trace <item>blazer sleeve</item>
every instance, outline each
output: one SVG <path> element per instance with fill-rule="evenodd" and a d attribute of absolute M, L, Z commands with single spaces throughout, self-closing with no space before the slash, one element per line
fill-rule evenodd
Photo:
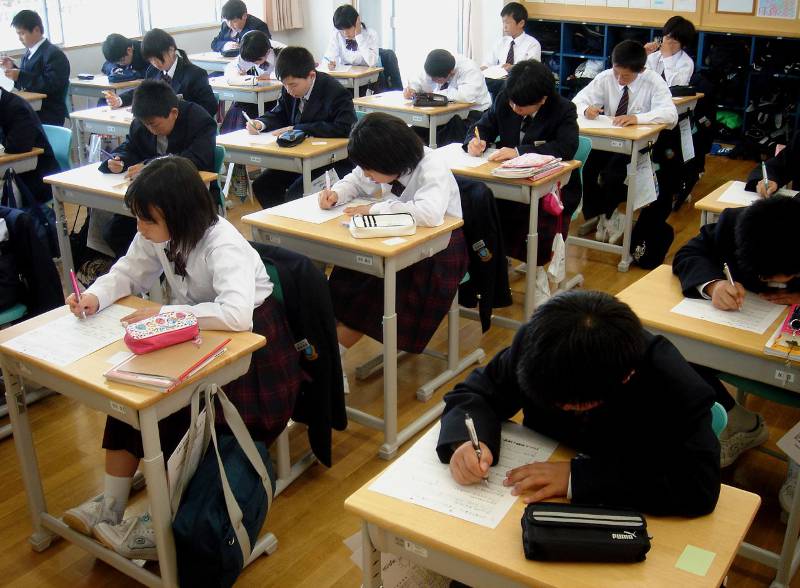
<path fill-rule="evenodd" d="M 219 31 L 217 35 L 212 39 L 211 43 L 211 47 L 212 51 L 219 52 L 223 50 L 225 43 L 231 40 L 229 34 L 230 30 L 226 24 L 222 23 Z"/>
<path fill-rule="evenodd" d="M 474 138 L 476 126 L 482 140 L 486 141 L 487 146 L 494 142 L 498 136 L 500 126 L 498 122 L 497 108 L 498 102 L 496 99 L 490 107 L 485 111 L 477 122 L 471 125 L 464 139 L 462 147 L 467 152 L 469 142 Z"/>
<path fill-rule="evenodd" d="M 298 123 L 295 128 L 315 137 L 339 137 L 344 138 L 348 137 L 352 128 L 356 121 L 355 111 L 350 93 L 342 87 L 337 82 L 333 81 L 337 86 L 336 91 L 327 104 L 327 117 L 323 120 Z"/>
<path fill-rule="evenodd" d="M 124 164 L 123 172 L 131 166 L 142 162 L 153 156 L 146 147 L 146 136 L 150 134 L 141 124 L 138 120 L 134 119 L 126 140 L 115 149 L 112 154 L 120 157 Z M 113 173 L 109 170 L 107 161 L 103 161 L 98 168 L 101 173 Z"/>
<path fill-rule="evenodd" d="M 188 158 L 197 166 L 198 170 L 214 171 L 214 159 L 217 129 L 215 120 L 200 111 L 198 111 L 189 115 L 189 134 L 191 138 L 186 148 L 177 155 Z"/>
<path fill-rule="evenodd" d="M 728 233 L 732 235 L 736 215 L 730 214 L 730 209 L 723 212 L 717 223 L 704 225 L 697 236 L 686 243 L 676 254 L 673 261 L 673 273 L 679 278 L 684 296 L 696 298 L 701 297 L 697 287 L 710 281 L 725 279 L 722 268 L 724 261 L 723 256 L 724 242 Z"/>
<path fill-rule="evenodd" d="M 792 179 L 794 174 L 797 174 L 797 169 L 800 164 L 800 132 L 795 134 L 792 144 L 786 146 L 778 155 L 768 160 L 765 164 L 766 165 L 768 178 L 776 182 L 779 188 L 789 183 Z M 746 189 L 752 191 L 756 191 L 757 183 L 762 180 L 761 167 L 759 164 L 750 173 L 747 180 Z M 795 189 L 799 188 L 795 185 Z"/>
<path fill-rule="evenodd" d="M 577 113 L 575 103 L 564 101 L 552 134 L 544 139 L 545 143 L 540 145 L 530 144 L 521 144 L 517 149 L 520 154 L 533 152 L 562 158 L 564 160 L 571 160 L 577 151 L 579 131 L 577 120 Z"/>
<path fill-rule="evenodd" d="M 51 95 L 60 94 L 64 92 L 69 83 L 70 65 L 66 55 L 55 47 L 50 46 L 46 54 L 42 55 L 43 63 L 43 70 L 41 74 L 33 72 L 20 70 L 18 83 L 29 91 Z"/>
<path fill-rule="evenodd" d="M 217 112 L 217 101 L 210 86 L 207 75 L 203 69 L 196 67 L 191 70 L 186 88 L 183 94 L 184 99 L 196 103 L 206 110 L 214 118 Z"/>
<path fill-rule="evenodd" d="M 36 144 L 38 122 L 21 103 L 21 99 L 17 98 L 13 105 L 9 107 L 7 103 L 2 105 L 2 108 L 6 109 L 10 112 L 3 113 L 3 117 L 7 123 L 4 129 L 5 133 L 4 144 L 6 153 L 11 154 L 28 152 L 34 148 Z M 11 98 L 16 98 L 12 96 L 7 100 L 11 103 Z"/>
<path fill-rule="evenodd" d="M 289 96 L 285 89 L 283 89 L 275 105 L 272 109 L 256 119 L 264 125 L 264 132 L 271 131 L 291 125 L 291 104 L 289 101 Z"/>

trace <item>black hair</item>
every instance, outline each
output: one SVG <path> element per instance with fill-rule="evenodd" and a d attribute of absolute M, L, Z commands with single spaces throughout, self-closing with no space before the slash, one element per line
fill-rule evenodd
<path fill-rule="evenodd" d="M 163 60 L 164 55 L 172 48 L 178 49 L 176 43 L 172 36 L 164 30 L 155 28 L 147 32 L 143 37 L 141 45 L 141 54 L 143 59 L 148 60 L 153 58 Z"/>
<path fill-rule="evenodd" d="M 338 30 L 348 29 L 354 27 L 359 16 L 359 14 L 352 5 L 342 5 L 335 10 L 333 16 L 333 25 Z"/>
<path fill-rule="evenodd" d="M 173 255 L 180 253 L 185 258 L 203 237 L 209 227 L 213 226 L 218 220 L 216 205 L 209 191 L 203 182 L 195 165 L 191 160 L 178 156 L 164 156 L 153 160 L 144 167 L 127 189 L 123 202 L 137 218 L 153 222 L 152 208 L 158 208 L 163 216 L 170 235 L 170 250 Z"/>
<path fill-rule="evenodd" d="M 102 45 L 102 52 L 106 60 L 112 63 L 116 63 L 123 59 L 127 54 L 127 49 L 133 46 L 132 41 L 126 37 L 120 34 L 113 33 L 108 35 Z"/>
<path fill-rule="evenodd" d="M 228 0 L 221 8 L 221 15 L 222 19 L 227 20 L 242 18 L 247 12 L 246 4 L 241 0 Z"/>
<path fill-rule="evenodd" d="M 272 46 L 269 37 L 263 31 L 253 30 L 248 32 L 242 37 L 240 45 L 240 54 L 241 58 L 249 62 L 253 62 L 258 59 L 265 57 L 269 52 Z"/>
<path fill-rule="evenodd" d="M 455 67 L 455 58 L 451 53 L 443 49 L 434 49 L 427 56 L 424 65 L 424 70 L 426 74 L 432 78 L 444 78 L 448 77 Z"/>
<path fill-rule="evenodd" d="M 517 2 L 510 2 L 503 7 L 500 14 L 501 18 L 507 16 L 511 16 L 514 21 L 518 23 L 523 20 L 527 21 L 529 15 L 525 6 Z"/>
<path fill-rule="evenodd" d="M 644 70 L 646 63 L 647 55 L 643 45 L 637 41 L 629 39 L 622 41 L 615 46 L 612 52 L 612 64 L 629 70 L 636 73 L 640 73 Z"/>
<path fill-rule="evenodd" d="M 37 26 L 43 34 L 44 32 L 44 28 L 42 20 L 40 16 L 37 12 L 30 10 L 22 10 L 16 13 L 11 22 L 11 27 L 18 28 L 32 32 Z"/>
<path fill-rule="evenodd" d="M 676 15 L 667 20 L 663 28 L 663 35 L 667 35 L 679 42 L 682 48 L 689 46 L 694 40 L 696 33 L 693 23 L 681 16 Z"/>
<path fill-rule="evenodd" d="M 364 169 L 388 175 L 402 175 L 415 169 L 424 156 L 424 146 L 418 135 L 400 118 L 384 113 L 375 112 L 368 114 L 355 124 L 351 132 L 348 145 L 348 154 L 352 163 Z"/>
<path fill-rule="evenodd" d="M 735 233 L 735 253 L 737 261 L 745 272 L 761 278 L 769 278 L 780 274 L 793 275 L 800 273 L 800 257 L 797 253 L 796 238 L 798 227 L 800 223 L 800 199 L 779 196 L 772 196 L 755 202 L 742 211 L 736 222 Z"/>
<path fill-rule="evenodd" d="M 538 103 L 545 97 L 550 97 L 554 95 L 556 90 L 554 76 L 550 69 L 541 62 L 534 60 L 525 60 L 519 62 L 512 67 L 506 79 L 505 87 L 509 100 L 520 106 L 528 106 Z"/>
<path fill-rule="evenodd" d="M 285 77 L 306 78 L 315 70 L 316 64 L 312 55 L 305 47 L 289 46 L 282 49 L 276 60 L 275 69 L 275 74 L 277 79 L 281 80 Z"/>
<path fill-rule="evenodd" d="M 555 296 L 538 308 L 523 329 L 521 348 L 516 370 L 517 380 L 524 395 L 545 406 L 555 407 L 566 404 L 611 400 L 614 392 L 640 363 L 644 356 L 646 344 L 643 328 L 639 319 L 629 306 L 607 293 L 595 291 L 571 290 Z"/>
<path fill-rule="evenodd" d="M 134 90 L 132 106 L 132 114 L 139 119 L 147 119 L 153 117 L 157 117 L 166 118 L 170 113 L 172 109 L 178 107 L 178 98 L 171 86 L 162 80 L 150 79 L 146 79 Z"/>

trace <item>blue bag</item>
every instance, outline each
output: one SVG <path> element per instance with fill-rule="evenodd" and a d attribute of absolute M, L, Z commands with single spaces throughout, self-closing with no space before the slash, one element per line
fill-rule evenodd
<path fill-rule="evenodd" d="M 51 258 L 60 257 L 55 216 L 53 209 L 45 203 L 37 202 L 24 182 L 20 181 L 13 169 L 8 169 L 3 178 L 3 189 L 0 205 L 11 208 L 19 209 L 27 213 L 32 217 L 37 235 L 42 243 L 47 247 Z M 14 189 L 15 185 L 20 198 L 18 203 Z"/>

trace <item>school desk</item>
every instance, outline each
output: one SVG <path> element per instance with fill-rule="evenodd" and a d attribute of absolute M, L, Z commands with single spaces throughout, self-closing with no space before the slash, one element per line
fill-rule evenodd
<path fill-rule="evenodd" d="M 544 588 L 640 588 L 648 587 L 719 588 L 760 504 L 760 498 L 754 494 L 723 484 L 715 512 L 702 517 L 690 518 L 646 516 L 652 546 L 644 562 L 625 564 L 538 562 L 525 559 L 522 544 L 521 520 L 525 505 L 518 499 L 496 528 L 492 529 L 369 490 L 370 481 L 345 500 L 345 509 L 361 518 L 363 587 L 376 588 L 381 585 L 381 552 L 390 553 L 476 588 L 521 588 L 526 585 Z M 688 544 L 715 553 L 708 571 L 701 577 L 674 566 Z M 573 453 L 559 446 L 551 459 L 562 461 L 569 459 Z"/>
<path fill-rule="evenodd" d="M 188 59 L 194 64 L 204 69 L 209 73 L 218 72 L 224 72 L 226 65 L 236 59 L 236 57 L 223 57 L 220 53 L 212 51 L 205 52 L 188 55 Z"/>
<path fill-rule="evenodd" d="M 68 308 L 63 306 L 3 330 L 0 334 L 0 360 L 16 449 L 34 532 L 29 539 L 34 551 L 40 552 L 48 548 L 55 537 L 60 536 L 88 551 L 98 558 L 147 586 L 178 587 L 175 550 L 171 526 L 171 511 L 165 471 L 166 458 L 161 452 L 158 421 L 188 405 L 194 392 L 205 385 L 215 383 L 222 386 L 247 372 L 252 352 L 265 345 L 265 337 L 249 332 L 232 332 L 227 334 L 231 339 L 226 352 L 172 391 L 166 393 L 108 381 L 101 375 L 111 367 L 108 358 L 127 349 L 122 339 L 64 367 L 58 366 L 7 348 L 4 344 L 17 336 L 68 314 Z M 44 494 L 21 378 L 46 386 L 87 406 L 125 422 L 141 431 L 144 453 L 142 460 L 159 559 L 160 576 L 140 567 L 91 539 L 67 527 L 60 518 L 47 511 Z M 273 552 L 277 545 L 274 535 L 266 534 L 257 544 L 258 554 Z M 137 308 L 156 305 L 130 295 L 118 303 Z"/>
<path fill-rule="evenodd" d="M 794 379 L 784 385 L 787 390 L 800 393 L 800 363 L 793 361 L 787 364 L 786 359 L 765 354 L 763 350 L 768 339 L 785 319 L 785 311 L 762 335 L 672 313 L 671 309 L 683 299 L 680 284 L 669 265 L 662 265 L 619 293 L 617 297 L 631 306 L 649 332 L 666 336 L 689 361 L 724 372 L 772 385 L 781 385 L 783 379 L 775 379 L 779 371 L 793 375 Z M 782 588 L 788 584 L 800 561 L 800 556 L 794 554 L 800 528 L 800 492 L 796 492 L 791 511 L 780 555 L 745 542 L 739 554 L 779 570 L 771 588 Z"/>
<path fill-rule="evenodd" d="M 699 99 L 704 97 L 704 93 L 697 93 L 691 96 L 672 97 L 672 98 L 679 116 L 680 115 L 690 110 L 694 110 Z"/>
<path fill-rule="evenodd" d="M 219 101 L 224 101 L 257 104 L 259 116 L 263 115 L 265 111 L 265 104 L 278 99 L 280 95 L 282 87 L 281 83 L 277 81 L 273 81 L 265 85 L 247 86 L 228 84 L 223 76 L 208 78 L 213 91 L 219 96 Z"/>
<path fill-rule="evenodd" d="M 95 74 L 93 79 L 89 80 L 82 80 L 76 77 L 70 78 L 68 92 L 70 99 L 75 96 L 85 96 L 89 98 L 104 98 L 103 92 L 108 91 L 117 94 L 122 91 L 129 90 L 135 88 L 143 81 L 139 79 L 121 82 L 110 82 L 107 75 L 99 74 Z"/>
<path fill-rule="evenodd" d="M 319 68 L 318 70 L 328 74 L 339 82 L 344 88 L 352 88 L 355 97 L 358 97 L 362 86 L 368 85 L 377 81 L 380 74 L 384 69 L 381 67 L 373 67 L 350 65 L 346 71 L 331 71 L 326 68 Z"/>
<path fill-rule="evenodd" d="M 384 431 L 384 441 L 379 450 L 380 458 L 391 459 L 395 455 L 399 446 L 440 416 L 445 404 L 441 401 L 416 420 L 398 431 L 397 348 L 396 278 L 398 272 L 447 248 L 452 232 L 463 225 L 463 220 L 447 216 L 442 225 L 434 228 L 418 227 L 416 234 L 402 238 L 402 242 L 392 245 L 393 239 L 355 239 L 341 223 L 345 217 L 338 217 L 321 224 L 316 224 L 268 214 L 266 209 L 243 217 L 241 221 L 251 227 L 255 241 L 278 246 L 303 254 L 313 260 L 331 264 L 384 279 L 383 314 L 383 366 L 384 418 L 379 418 L 351 407 L 347 407 L 348 417 L 363 425 Z M 458 310 L 455 300 L 448 315 L 448 369 L 433 380 L 440 385 L 452 378 L 472 364 L 480 362 L 485 353 L 480 348 L 461 359 L 458 347 Z M 425 391 L 417 396 L 423 399 L 430 394 Z"/>
<path fill-rule="evenodd" d="M 483 182 L 492 190 L 495 198 L 517 202 L 528 205 L 529 209 L 529 229 L 527 237 L 527 258 L 531 267 L 537 258 L 538 246 L 538 234 L 539 200 L 553 189 L 556 183 L 560 182 L 562 187 L 568 183 L 572 171 L 580 167 L 580 160 L 566 161 L 558 173 L 540 180 L 500 178 L 490 172 L 502 164 L 495 162 L 488 162 L 476 168 L 451 168 L 454 175 Z M 535 307 L 536 271 L 527 271 L 524 304 L 524 317 L 530 317 Z M 516 320 L 493 315 L 492 322 L 505 328 L 518 329 L 522 323 Z M 464 309 L 462 315 L 477 316 L 476 312 Z"/>
<path fill-rule="evenodd" d="M 436 131 L 439 126 L 445 124 L 455 115 L 465 119 L 474 104 L 469 103 L 455 102 L 439 107 L 414 107 L 410 100 L 404 99 L 402 91 L 392 91 L 354 99 L 353 103 L 357 112 L 369 113 L 374 112 L 384 112 L 398 117 L 411 126 L 429 128 L 429 144 L 431 148 L 436 148 Z"/>
<path fill-rule="evenodd" d="M 700 225 L 701 227 L 707 224 L 714 223 L 722 212 L 728 208 L 740 208 L 746 205 L 729 202 L 720 202 L 719 199 L 728 189 L 733 183 L 733 181 L 728 181 L 695 203 L 694 207 L 700 211 Z"/>
<path fill-rule="evenodd" d="M 70 117 L 77 146 L 80 166 L 86 163 L 88 139 L 92 134 L 109 135 L 123 139 L 127 136 L 133 119 L 130 107 L 114 109 L 108 106 L 102 106 L 71 112 Z"/>
<path fill-rule="evenodd" d="M 42 105 L 42 101 L 48 96 L 46 94 L 31 92 L 15 90 L 14 89 L 13 93 L 18 95 L 28 102 L 31 106 L 34 111 L 39 111 Z"/>
<path fill-rule="evenodd" d="M 24 153 L 12 154 L 0 153 L 0 181 L 7 170 L 12 169 L 18 174 L 34 170 L 37 166 L 38 156 L 44 153 L 43 149 L 36 147 L 29 151 Z"/>

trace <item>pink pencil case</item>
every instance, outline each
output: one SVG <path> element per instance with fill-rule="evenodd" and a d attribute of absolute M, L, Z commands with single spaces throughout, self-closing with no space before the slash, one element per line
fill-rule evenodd
<path fill-rule="evenodd" d="M 158 314 L 128 325 L 124 338 L 124 342 L 131 351 L 136 354 L 144 354 L 187 341 L 194 339 L 199 340 L 199 329 L 197 319 L 192 313 L 179 311 Z"/>

